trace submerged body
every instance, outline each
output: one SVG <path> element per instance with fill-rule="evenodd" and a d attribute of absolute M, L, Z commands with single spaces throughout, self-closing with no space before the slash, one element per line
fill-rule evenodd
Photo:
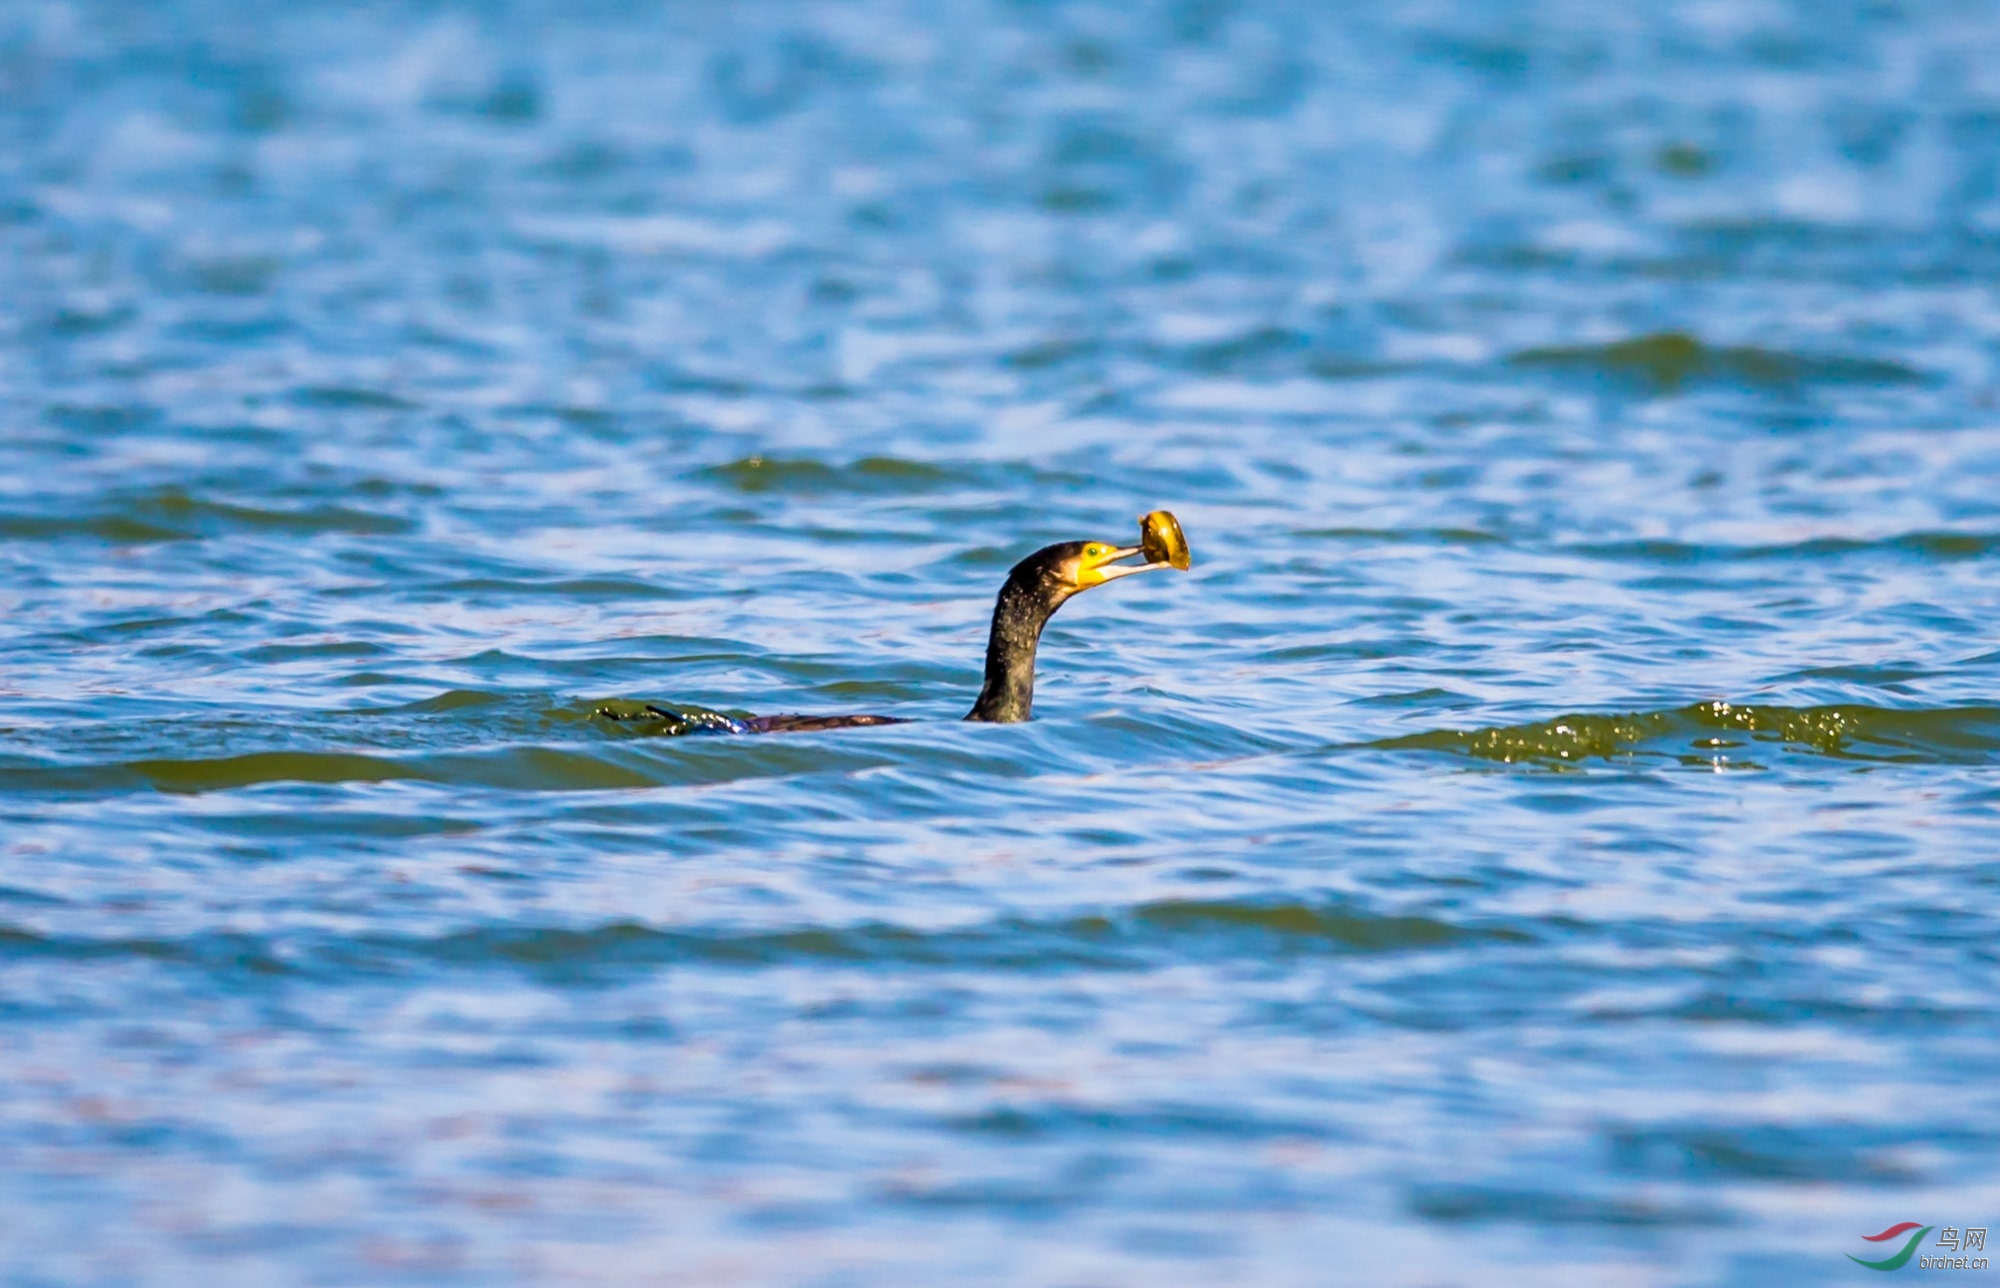
<path fill-rule="evenodd" d="M 1142 545 L 1131 547 L 1081 541 L 1061 543 L 1040 549 L 1014 566 L 996 598 L 987 645 L 983 686 L 965 720 L 1000 723 L 1026 721 L 1031 716 L 1036 658 L 1040 636 L 1049 618 L 1074 594 L 1119 578 L 1157 568 L 1190 566 L 1186 542 L 1173 515 L 1159 510 L 1141 520 Z M 902 723 L 902 718 L 873 714 L 831 715 L 790 714 L 736 718 L 711 712 L 679 711 L 649 705 L 638 718 L 668 722 L 670 734 L 739 734 L 812 731 Z M 1147 562 L 1125 565 L 1118 562 L 1143 553 Z M 597 714 L 614 719 L 634 719 L 601 708 Z"/>
<path fill-rule="evenodd" d="M 790 714 L 736 718 L 714 712 L 673 710 L 649 704 L 637 715 L 628 715 L 601 708 L 595 714 L 604 718 L 621 721 L 644 720 L 662 722 L 668 726 L 665 731 L 672 735 L 807 732 L 844 728 L 906 723 L 906 718 L 869 714 L 827 715 L 821 716 Z"/>

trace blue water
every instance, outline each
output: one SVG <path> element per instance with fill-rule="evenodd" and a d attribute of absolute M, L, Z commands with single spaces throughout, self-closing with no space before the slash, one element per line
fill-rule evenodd
<path fill-rule="evenodd" d="M 1795 1284 L 1860 1281 L 1893 1222 L 1986 1227 L 2000 1212 L 2000 861 L 2000 18 L 1985 4 L 738 3 L 733 5 L 104 3 L 0 5 L 0 1263 L 6 1284 Z M 1059 539 L 1132 540 L 1139 513 L 1177 512 L 1196 564 L 1090 591 L 1045 636 L 1032 725 L 967 725 L 994 591 L 1015 559 Z M 880 711 L 913 723 L 790 736 L 677 738 L 591 714 L 649 701 L 742 713 Z"/>

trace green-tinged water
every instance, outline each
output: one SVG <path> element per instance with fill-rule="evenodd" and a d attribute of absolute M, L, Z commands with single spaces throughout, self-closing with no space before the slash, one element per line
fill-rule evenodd
<path fill-rule="evenodd" d="M 286 5 L 106 3 L 0 6 L 0 1277 L 6 1284 L 1796 1284 L 1868 1281 L 1894 1224 L 1985 1229 L 2000 1212 L 2000 294 L 2000 21 L 1982 5 L 1186 4 Z M 994 594 L 1013 561 L 1049 541 L 1134 541 L 1137 515 L 1177 512 L 1195 565 L 1091 590 L 1050 625 L 1030 725 L 968 725 Z M 881 712 L 911 723 L 789 736 L 668 737 L 644 704 L 741 714 Z"/>

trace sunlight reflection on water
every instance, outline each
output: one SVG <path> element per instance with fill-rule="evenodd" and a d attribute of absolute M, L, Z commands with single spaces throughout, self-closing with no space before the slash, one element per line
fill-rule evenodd
<path fill-rule="evenodd" d="M 627 7 L 133 5 L 106 1 L 0 12 L 0 607 L 0 1135 L 11 1277 L 24 1282 L 621 1280 L 716 1282 L 1326 1282 L 1813 1282 L 1893 1219 L 1979 1221 L 1993 1205 L 1995 675 L 1996 384 L 2000 27 L 1982 7 L 1438 5 L 1388 14 L 1275 4 Z M 1195 567 L 1090 593 L 1049 626 L 1030 726 L 967 726 L 994 591 L 1014 559 L 1056 539 L 1130 540 L 1135 516 L 1164 505 L 1186 525 Z M 591 715 L 650 703 L 731 713 L 882 711 L 913 723 L 786 737 L 668 738 Z"/>

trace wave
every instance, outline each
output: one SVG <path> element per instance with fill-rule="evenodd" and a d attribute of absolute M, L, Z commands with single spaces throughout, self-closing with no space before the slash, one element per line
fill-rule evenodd
<path fill-rule="evenodd" d="M 1931 561 L 1976 560 L 2000 551 L 2000 531 L 1916 530 L 1868 537 L 1820 536 L 1785 542 L 1755 543 L 1697 542 L 1656 538 L 1545 544 L 1505 533 L 1463 528 L 1406 528 L 1330 527 L 1293 529 L 1291 535 L 1304 540 L 1403 545 L 1475 546 L 1506 545 L 1526 550 L 1616 561 L 1679 565 L 1819 559 L 1853 555 L 1889 555 Z"/>
<path fill-rule="evenodd" d="M 412 531 L 415 525 L 398 517 L 327 502 L 296 510 L 273 509 L 202 499 L 172 487 L 118 499 L 110 512 L 75 515 L 0 514 L 0 540 L 38 541 L 83 538 L 118 544 L 139 544 L 197 539 L 243 532 L 301 536 L 339 534 L 370 536 L 398 535 Z"/>
<path fill-rule="evenodd" d="M 275 784 L 364 785 L 399 781 L 517 792 L 610 791 L 704 786 L 925 764 L 937 771 L 1015 776 L 1034 772 L 1019 743 L 965 745 L 930 735 L 959 732 L 958 722 L 922 720 L 864 732 L 671 739 L 654 725 L 593 720 L 597 709 L 643 710 L 637 703 L 608 700 L 551 705 L 538 698 L 467 689 L 394 706 L 325 713 L 303 722 L 142 722 L 125 730 L 144 747 L 175 746 L 180 755 L 138 755 L 82 761 L 19 752 L 0 758 L 0 795 L 206 794 Z M 1758 757 L 1801 755 L 1864 763 L 1955 765 L 2000 763 L 2000 707 L 1887 708 L 1856 704 L 1793 707 L 1712 701 L 1662 710 L 1568 714 L 1528 723 L 1428 730 L 1354 743 L 1317 744 L 1320 753 L 1428 753 L 1501 764 L 1560 768 L 1599 763 L 1679 764 L 1711 769 L 1763 769 Z M 1119 735 L 1122 758 L 1199 773 L 1190 761 L 1304 751 L 1272 737 L 1246 740 L 1244 728 L 1207 720 L 1118 712 L 1093 720 L 1093 731 Z M 1228 920 L 1231 905 L 1166 905 L 1148 918 Z M 446 724 L 421 736 L 432 749 L 413 752 L 407 721 Z M 1048 729 L 1039 742 L 1066 740 L 1060 729 Z M 316 733 L 333 746 L 301 745 Z"/>
<path fill-rule="evenodd" d="M 2000 706 L 1898 709 L 1845 704 L 1801 707 L 1737 704 L 1714 701 L 1665 710 L 1617 714 L 1571 714 L 1530 724 L 1422 732 L 1364 744 L 1375 750 L 1439 752 L 1508 764 L 1576 765 L 1590 761 L 1651 758 L 1718 767 L 1731 764 L 1756 767 L 1739 753 L 1762 748 L 1851 760 L 1920 764 L 1991 763 L 2000 759 Z"/>
<path fill-rule="evenodd" d="M 628 920 L 581 927 L 539 925 L 484 926 L 431 936 L 207 933 L 176 937 L 95 937 L 51 934 L 0 924 L 0 958 L 104 959 L 125 957 L 267 975 L 328 970 L 397 972 L 428 966 L 516 968 L 562 976 L 695 963 L 745 967 L 820 964 L 876 965 L 1041 972 L 1075 969 L 1141 969 L 1163 954 L 1182 961 L 1191 953 L 1264 958 L 1279 954 L 1378 955 L 1536 942 L 1565 928 L 1529 920 L 1459 922 L 1335 903 L 1166 900 L 1088 915 L 1046 919 L 1006 917 L 966 926 L 934 929 L 883 923 L 779 928 L 661 927 Z"/>
<path fill-rule="evenodd" d="M 1809 384 L 1894 385 L 1921 383 L 1926 377 L 1915 369 L 1893 361 L 1829 355 L 1809 355 L 1749 346 L 1716 346 L 1685 332 L 1659 332 L 1607 344 L 1532 348 L 1515 353 L 1508 361 L 1516 367 L 1586 375 L 1637 386 L 1654 395 L 1672 395 L 1690 386 L 1710 384 L 1731 385 L 1769 391 L 1790 391 Z"/>
<path fill-rule="evenodd" d="M 1595 558 L 1678 564 L 1820 558 L 1853 554 L 1887 554 L 1941 561 L 1980 559 L 2000 549 L 2000 533 L 1921 530 L 1870 538 L 1818 537 L 1786 543 L 1754 544 L 1693 543 L 1652 539 L 1578 544 L 1561 547 L 1565 551 Z"/>
<path fill-rule="evenodd" d="M 854 494 L 859 495 L 901 494 L 927 492 L 967 481 L 964 473 L 926 462 L 878 456 L 867 457 L 846 465 L 835 465 L 808 458 L 782 458 L 757 455 L 696 471 L 694 477 L 717 482 L 744 494 L 776 493 L 798 495 Z"/>

